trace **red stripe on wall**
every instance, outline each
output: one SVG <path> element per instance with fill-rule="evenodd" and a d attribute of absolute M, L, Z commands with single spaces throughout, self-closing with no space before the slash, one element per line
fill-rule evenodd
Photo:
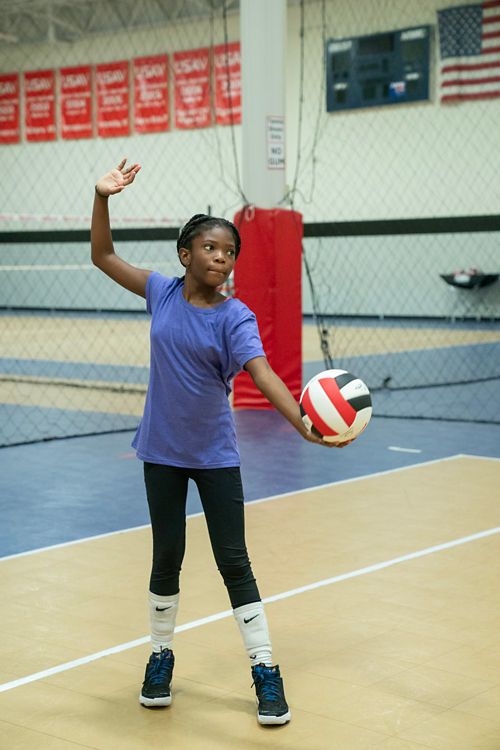
<path fill-rule="evenodd" d="M 484 78 L 473 79 L 465 80 L 462 79 L 448 80 L 442 83 L 443 88 L 453 86 L 472 86 L 481 84 L 485 84 L 497 82 L 500 82 L 500 75 Z"/>
<path fill-rule="evenodd" d="M 460 94 L 445 96 L 441 98 L 441 103 L 448 103 L 471 100 L 487 99 L 500 98 L 500 91 L 497 92 L 488 92 L 473 94 Z"/>
<path fill-rule="evenodd" d="M 495 62 L 472 64 L 466 64 L 450 65 L 442 67 L 442 73 L 453 72 L 466 72 L 470 71 L 491 69 L 500 67 L 500 61 Z"/>

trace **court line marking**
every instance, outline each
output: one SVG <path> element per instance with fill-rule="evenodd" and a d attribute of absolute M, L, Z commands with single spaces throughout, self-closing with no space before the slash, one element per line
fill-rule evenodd
<path fill-rule="evenodd" d="M 412 448 L 408 448 L 396 446 L 388 446 L 388 450 L 389 450 L 397 452 L 409 453 L 418 454 L 423 453 L 421 449 Z"/>
<path fill-rule="evenodd" d="M 458 457 L 476 459 L 483 460 L 496 461 L 500 461 L 500 457 L 492 456 L 485 456 L 477 454 L 478 455 L 472 454 L 462 454 L 456 456 Z"/>
<path fill-rule="evenodd" d="M 343 581 L 369 574 L 409 561 L 462 545 L 500 533 L 500 527 L 495 527 L 480 532 L 426 548 L 352 571 L 329 578 L 318 581 L 264 598 L 262 603 L 267 604 L 289 598 Z M 150 635 L 115 646 L 56 666 L 0 685 L 0 693 L 7 691 L 98 660 L 102 658 L 128 650 L 150 642 Z M 229 609 L 176 627 L 174 633 L 180 633 L 233 616 L 233 609 Z"/>
<path fill-rule="evenodd" d="M 395 468 L 335 481 L 277 494 L 244 502 L 246 506 L 277 500 L 299 494 L 364 480 L 412 469 L 452 460 L 470 457 L 463 454 L 452 455 Z M 36 554 L 117 535 L 146 529 L 150 527 L 150 523 L 137 526 L 104 533 L 57 544 L 0 557 L 0 563 L 17 558 Z M 202 516 L 203 512 L 188 514 L 188 519 Z"/>

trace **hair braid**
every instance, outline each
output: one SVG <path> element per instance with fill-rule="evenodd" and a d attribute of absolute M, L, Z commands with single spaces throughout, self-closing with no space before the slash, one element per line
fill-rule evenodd
<path fill-rule="evenodd" d="M 241 239 L 238 231 L 236 227 L 232 222 L 220 217 L 215 217 L 204 214 L 196 214 L 191 217 L 181 229 L 179 235 L 177 242 L 177 253 L 183 247 L 190 249 L 191 242 L 198 234 L 212 226 L 220 226 L 226 228 L 232 232 L 235 242 L 235 256 L 237 259 L 241 246 Z"/>

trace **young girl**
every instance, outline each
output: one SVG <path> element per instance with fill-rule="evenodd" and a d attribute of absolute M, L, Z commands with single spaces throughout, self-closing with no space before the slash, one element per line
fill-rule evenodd
<path fill-rule="evenodd" d="M 149 596 L 152 649 L 139 701 L 146 707 L 170 705 L 174 658 L 172 647 L 179 596 L 179 577 L 185 549 L 185 509 L 188 480 L 193 478 L 200 494 L 216 563 L 225 583 L 251 665 L 258 703 L 258 721 L 262 724 L 284 724 L 291 719 L 278 666 L 273 664 L 270 636 L 264 610 L 245 545 L 243 493 L 234 423 L 228 399 L 231 379 L 244 367 L 259 389 L 307 441 L 333 447 L 311 434 L 303 424 L 297 402 L 266 360 L 254 314 L 239 300 L 225 297 L 217 290 L 230 275 L 240 251 L 240 238 L 236 227 L 225 219 L 195 214 L 182 229 L 176 246 L 185 273 L 182 278 L 170 278 L 128 264 L 114 252 L 108 212 L 108 198 L 132 183 L 141 166 L 134 164 L 126 167 L 126 159 L 96 183 L 91 232 L 92 262 L 115 281 L 135 294 L 146 298 L 147 310 L 152 315 L 150 376 L 143 417 L 133 442 L 138 458 L 144 461 L 144 475 L 153 535 L 153 557 Z"/>

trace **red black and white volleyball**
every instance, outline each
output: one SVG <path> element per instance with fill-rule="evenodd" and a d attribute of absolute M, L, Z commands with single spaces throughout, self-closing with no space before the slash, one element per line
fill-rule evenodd
<path fill-rule="evenodd" d="M 369 423 L 372 413 L 372 403 L 369 389 L 363 381 L 347 371 L 338 369 L 332 369 L 320 372 L 309 381 L 303 390 L 300 399 L 300 408 L 304 424 L 315 435 L 322 438 L 327 442 L 338 443 L 353 440 L 359 436 Z"/>

